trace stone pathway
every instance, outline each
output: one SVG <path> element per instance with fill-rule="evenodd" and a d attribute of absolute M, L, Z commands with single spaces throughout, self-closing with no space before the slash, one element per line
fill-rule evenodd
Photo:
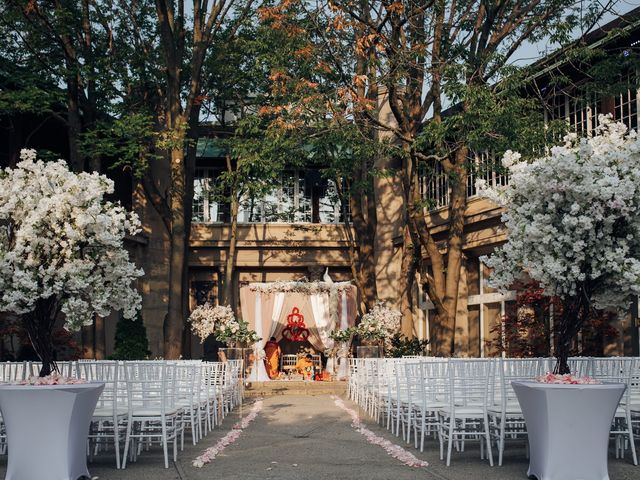
<path fill-rule="evenodd" d="M 136 463 L 128 465 L 126 470 L 115 470 L 111 456 L 98 458 L 89 466 L 92 474 L 102 480 L 196 480 L 213 479 L 220 480 L 243 479 L 304 480 L 308 479 L 399 480 L 423 479 L 430 480 L 486 479 L 507 480 L 526 479 L 527 461 L 524 457 L 524 447 L 516 445 L 507 450 L 503 467 L 489 467 L 488 462 L 480 460 L 478 446 L 470 443 L 464 453 L 454 453 L 451 467 L 447 467 L 438 459 L 438 443 L 434 440 L 428 440 L 423 454 L 408 445 L 407 450 L 431 464 L 425 468 L 412 468 L 389 456 L 381 447 L 367 443 L 364 437 L 351 428 L 349 415 L 337 407 L 328 395 L 314 396 L 279 396 L 264 398 L 264 408 L 238 439 L 210 464 L 198 469 L 191 465 L 192 460 L 226 434 L 239 417 L 239 411 L 229 416 L 224 423 L 196 446 L 186 445 L 177 463 L 167 470 L 162 467 L 161 451 L 157 448 L 150 452 L 144 452 Z M 610 457 L 610 480 L 628 480 L 640 478 L 640 467 L 634 467 L 629 460 L 616 460 Z M 390 434 L 384 429 L 367 422 L 369 428 L 387 439 L 404 446 L 402 440 Z M 0 475 L 4 476 L 6 455 L 0 458 Z M 246 405 L 242 413 L 246 413 L 249 409 Z"/>

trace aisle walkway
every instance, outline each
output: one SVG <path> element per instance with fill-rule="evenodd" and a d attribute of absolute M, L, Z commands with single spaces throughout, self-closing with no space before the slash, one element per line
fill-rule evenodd
<path fill-rule="evenodd" d="M 227 447 L 225 451 L 211 463 L 201 468 L 194 468 L 191 463 L 204 449 L 213 445 L 224 436 L 238 419 L 239 411 L 226 418 L 222 427 L 216 430 L 196 446 L 185 446 L 178 463 L 167 470 L 162 468 L 161 451 L 144 452 L 137 462 L 128 466 L 126 470 L 115 470 L 110 458 L 97 459 L 90 467 L 90 471 L 101 480 L 236 480 L 268 479 L 289 480 L 323 479 L 330 480 L 411 480 L 415 479 L 436 480 L 509 480 L 526 479 L 527 462 L 522 448 L 515 447 L 506 453 L 504 467 L 490 467 L 479 459 L 479 451 L 475 445 L 469 445 L 466 452 L 456 454 L 452 460 L 452 466 L 448 468 L 438 459 L 437 441 L 428 441 L 424 455 L 410 447 L 406 449 L 431 464 L 425 468 L 412 468 L 389 456 L 381 447 L 367 443 L 364 437 L 351 427 L 349 415 L 337 407 L 329 396 L 278 396 L 264 399 L 264 408 L 235 443 Z M 640 467 L 634 467 L 629 461 L 610 458 L 610 480 L 637 480 L 640 476 Z M 388 439 L 402 445 L 402 441 L 375 425 L 368 424 L 369 428 Z M 0 476 L 4 476 L 5 456 L 0 458 Z M 245 405 L 243 415 L 250 409 Z"/>

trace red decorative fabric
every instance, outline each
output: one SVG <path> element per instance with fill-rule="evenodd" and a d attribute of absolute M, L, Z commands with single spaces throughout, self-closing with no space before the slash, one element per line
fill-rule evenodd
<path fill-rule="evenodd" d="M 282 336 L 289 341 L 306 341 L 308 338 L 310 333 L 305 324 L 304 317 L 300 312 L 298 307 L 294 307 L 291 313 L 287 317 L 287 325 L 282 332 Z"/>

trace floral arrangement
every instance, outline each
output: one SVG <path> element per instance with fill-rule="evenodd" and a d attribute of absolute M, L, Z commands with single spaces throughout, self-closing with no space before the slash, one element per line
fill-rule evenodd
<path fill-rule="evenodd" d="M 346 342 L 350 341 L 355 332 L 355 328 L 351 327 L 343 330 L 337 329 L 339 330 L 334 330 L 330 332 L 329 337 L 337 342 Z"/>
<path fill-rule="evenodd" d="M 569 374 L 565 374 L 561 375 L 548 372 L 545 375 L 539 376 L 535 378 L 536 382 L 540 383 L 551 384 L 562 384 L 583 385 L 587 385 L 599 384 L 603 383 L 599 381 L 587 376 L 583 377 L 576 377 Z"/>
<path fill-rule="evenodd" d="M 306 294 L 329 293 L 333 291 L 345 291 L 351 286 L 351 282 L 337 282 L 333 283 L 327 282 L 291 281 L 278 281 L 269 283 L 253 283 L 249 284 L 249 290 L 268 294 L 275 293 L 302 293 Z"/>
<path fill-rule="evenodd" d="M 55 385 L 72 385 L 83 384 L 87 383 L 86 380 L 70 377 L 66 377 L 61 375 L 57 373 L 53 373 L 43 377 L 33 376 L 25 380 L 15 382 L 15 384 L 20 385 L 38 386 Z"/>
<path fill-rule="evenodd" d="M 237 322 L 233 311 L 230 306 L 211 306 L 208 302 L 203 305 L 197 306 L 193 311 L 189 317 L 192 331 L 201 339 L 201 344 L 209 336 L 228 329 L 237 328 Z"/>
<path fill-rule="evenodd" d="M 0 311 L 21 315 L 23 324 L 35 349 L 42 361 L 41 377 L 50 374 L 54 365 L 54 359 L 51 330 L 56 319 L 64 316 L 66 329 L 74 331 L 93 323 L 95 316 L 105 317 L 115 310 L 121 310 L 125 318 L 134 319 L 141 305 L 141 297 L 133 286 L 136 279 L 144 274 L 130 260 L 124 244 L 125 237 L 139 233 L 140 223 L 136 215 L 121 206 L 106 199 L 115 191 L 113 181 L 97 173 L 73 173 L 64 160 L 49 162 L 38 160 L 35 150 L 21 150 L 21 161 L 13 168 L 0 170 Z"/>
<path fill-rule="evenodd" d="M 216 332 L 216 338 L 222 342 L 236 342 L 247 345 L 249 344 L 253 344 L 261 340 L 261 339 L 254 330 L 249 329 L 249 325 L 248 322 L 241 320 L 234 320 L 223 327 Z"/>
<path fill-rule="evenodd" d="M 375 306 L 368 312 L 362 316 L 360 323 L 356 328 L 356 332 L 360 337 L 368 339 L 379 339 L 381 340 L 388 339 L 400 330 L 402 316 L 401 312 L 390 308 L 386 306 L 385 302 L 377 302 Z"/>
<path fill-rule="evenodd" d="M 262 340 L 255 331 L 250 329 L 248 322 L 236 319 L 234 312 L 230 306 L 218 306 L 212 307 L 210 304 L 206 303 L 195 308 L 189 317 L 189 321 L 193 332 L 201 339 L 201 344 L 209 335 L 214 335 L 216 339 L 222 342 L 237 342 L 247 344 L 252 344 Z"/>

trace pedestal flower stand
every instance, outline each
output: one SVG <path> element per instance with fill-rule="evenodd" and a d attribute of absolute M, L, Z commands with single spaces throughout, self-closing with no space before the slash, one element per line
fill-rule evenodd
<path fill-rule="evenodd" d="M 532 382 L 511 382 L 520 404 L 527 428 L 530 452 L 529 476 L 534 476 L 539 480 L 608 480 L 607 458 L 610 427 L 618 404 L 626 388 L 625 384 L 601 384 L 591 385 L 549 384 Z"/>
<path fill-rule="evenodd" d="M 83 476 L 90 477 L 86 464 L 87 440 L 91 420 L 99 397 L 104 387 L 103 383 L 93 382 L 88 384 L 35 386 L 21 385 L 0 385 L 0 410 L 6 426 L 8 449 L 8 462 L 5 480 L 33 480 L 37 479 L 76 480 Z"/>

